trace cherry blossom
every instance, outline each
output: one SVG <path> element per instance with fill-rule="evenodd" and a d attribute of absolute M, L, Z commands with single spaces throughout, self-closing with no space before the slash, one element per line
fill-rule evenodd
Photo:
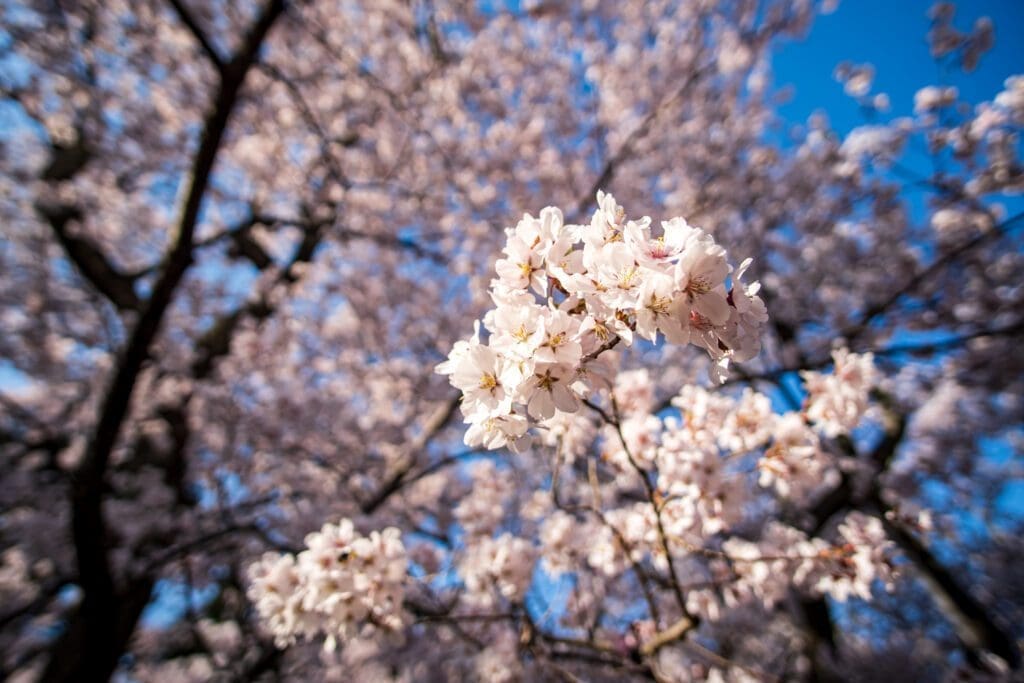
<path fill-rule="evenodd" d="M 861 45 L 855 5 L 824 0 L 510 2 L 273 0 L 15 0 L 4 8 L 0 70 L 0 279 L 0 678 L 18 681 L 397 680 L 993 680 L 1020 674 L 1020 524 L 1012 503 L 1019 487 L 1024 366 L 1021 361 L 1024 79 L 1006 59 L 1013 22 L 993 23 L 969 3 L 937 3 L 903 44 L 937 63 L 924 82 L 899 86 L 891 65 L 853 54 L 823 86 L 854 100 L 842 115 L 805 90 L 791 108 L 787 73 L 772 71 L 781 49 L 802 57 L 819 21 L 839 21 Z M 793 118 L 808 96 L 815 115 Z"/>

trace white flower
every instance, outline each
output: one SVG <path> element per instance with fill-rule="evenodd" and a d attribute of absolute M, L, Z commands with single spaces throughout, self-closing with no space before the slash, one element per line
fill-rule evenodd
<path fill-rule="evenodd" d="M 534 218 L 526 213 L 515 228 L 507 231 L 508 241 L 504 251 L 506 258 L 496 261 L 496 270 L 502 283 L 507 287 L 514 290 L 533 289 L 537 294 L 545 295 L 547 290 L 547 277 L 544 269 L 545 255 L 556 237 L 561 232 L 562 216 L 560 209 L 548 207 L 541 211 L 540 218 Z"/>
<path fill-rule="evenodd" d="M 506 258 L 498 260 L 495 265 L 497 274 L 504 285 L 513 290 L 523 290 L 531 288 L 539 293 L 545 293 L 547 285 L 546 273 L 543 267 L 544 258 L 540 242 L 528 242 L 518 236 L 512 236 L 504 250 Z"/>
<path fill-rule="evenodd" d="M 602 316 L 590 315 L 584 318 L 579 330 L 582 350 L 584 354 L 591 354 L 612 341 L 616 337 L 620 338 L 628 347 L 633 344 L 633 330 L 620 318 L 613 314 L 608 316 Z"/>
<path fill-rule="evenodd" d="M 484 320 L 493 334 L 488 344 L 498 352 L 523 360 L 531 358 L 543 339 L 544 308 L 532 302 L 516 302 L 500 305 L 488 313 Z"/>
<path fill-rule="evenodd" d="M 689 326 L 682 321 L 689 316 L 688 299 L 684 296 L 676 296 L 675 284 L 669 275 L 652 274 L 644 283 L 639 292 L 636 313 L 636 333 L 652 341 L 656 340 L 657 331 L 660 330 L 670 344 L 686 344 L 689 340 Z"/>
<path fill-rule="evenodd" d="M 763 301 L 758 295 L 761 283 L 755 282 L 745 286 L 742 282 L 742 278 L 753 261 L 749 258 L 743 261 L 732 277 L 733 286 L 729 294 L 728 301 L 731 305 L 730 317 L 719 336 L 722 341 L 729 349 L 729 358 L 740 362 L 752 359 L 760 352 L 763 329 L 768 319 L 766 307 Z"/>
<path fill-rule="evenodd" d="M 589 228 L 583 231 L 582 239 L 590 246 L 599 247 L 608 242 L 621 240 L 625 221 L 625 210 L 617 204 L 613 195 L 597 190 L 597 209 L 593 215 Z"/>
<path fill-rule="evenodd" d="M 558 364 L 538 364 L 534 369 L 533 375 L 525 380 L 521 392 L 522 402 L 526 403 L 529 415 L 537 419 L 551 418 L 555 413 L 556 408 L 564 412 L 575 412 L 579 407 L 579 401 L 571 387 L 576 375 L 568 367 Z"/>
<path fill-rule="evenodd" d="M 715 244 L 713 238 L 701 231 L 691 234 L 681 258 L 676 267 L 675 277 L 678 288 L 684 293 L 688 307 L 688 313 L 695 313 L 713 325 L 720 325 L 726 322 L 729 316 L 729 308 L 723 283 L 730 269 L 726 260 L 725 250 L 720 246 Z"/>
<path fill-rule="evenodd" d="M 612 242 L 605 245 L 584 255 L 584 262 L 590 272 L 594 273 L 593 285 L 589 293 L 599 296 L 604 304 L 614 309 L 633 308 L 644 277 L 644 271 L 636 262 L 631 250 L 623 242 Z"/>
<path fill-rule="evenodd" d="M 526 447 L 528 441 L 525 437 L 529 426 L 525 417 L 516 413 L 489 416 L 481 418 L 477 415 L 470 416 L 466 421 L 469 426 L 464 437 L 464 443 L 471 447 L 483 446 L 492 450 L 504 447 L 508 447 L 514 451 L 520 450 Z"/>
<path fill-rule="evenodd" d="M 503 360 L 499 354 L 487 345 L 475 344 L 451 361 L 451 384 L 463 391 L 462 409 L 465 415 L 504 413 L 512 408 L 512 396 L 504 384 L 506 375 L 510 372 L 509 364 Z"/>
<path fill-rule="evenodd" d="M 539 329 L 539 340 L 534 357 L 538 363 L 563 364 L 574 366 L 578 363 L 582 355 L 582 350 L 578 337 L 580 325 L 579 320 L 562 311 L 545 311 Z"/>
<path fill-rule="evenodd" d="M 637 261 L 648 268 L 663 269 L 667 274 L 669 266 L 678 260 L 691 237 L 702 231 L 691 226 L 683 219 L 678 217 L 662 223 L 662 235 L 652 238 L 648 223 L 631 222 L 626 225 L 624 236 L 625 241 L 632 251 Z"/>
<path fill-rule="evenodd" d="M 435 373 L 445 375 L 451 375 L 462 362 L 471 349 L 480 343 L 480 325 L 479 321 L 474 321 L 474 335 L 468 340 L 460 340 L 455 342 L 447 360 L 439 364 L 435 368 Z"/>

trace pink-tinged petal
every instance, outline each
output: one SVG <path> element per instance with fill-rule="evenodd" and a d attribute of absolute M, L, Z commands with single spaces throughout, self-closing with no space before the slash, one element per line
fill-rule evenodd
<path fill-rule="evenodd" d="M 577 399 L 567 385 L 558 383 L 552 386 L 552 396 L 554 404 L 558 409 L 564 412 L 575 412 L 579 409 L 579 404 Z"/>
<path fill-rule="evenodd" d="M 726 299 L 719 291 L 712 291 L 699 296 L 694 301 L 693 308 L 706 318 L 714 325 L 721 325 L 728 321 L 730 314 L 730 308 Z"/>
<path fill-rule="evenodd" d="M 659 323 L 659 328 L 663 334 L 668 343 L 682 345 L 688 344 L 690 340 L 689 326 L 682 324 L 680 320 L 674 317 L 663 317 Z"/>
<path fill-rule="evenodd" d="M 555 404 L 552 398 L 551 392 L 545 389 L 538 389 L 531 398 L 528 405 L 528 413 L 536 419 L 547 419 L 553 416 L 555 411 Z"/>

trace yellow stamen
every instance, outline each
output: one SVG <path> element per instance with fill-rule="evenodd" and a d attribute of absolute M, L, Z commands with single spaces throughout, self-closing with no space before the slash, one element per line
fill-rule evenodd
<path fill-rule="evenodd" d="M 562 345 L 565 341 L 566 335 L 563 333 L 558 333 L 548 338 L 544 345 L 553 349 L 558 347 Z"/>

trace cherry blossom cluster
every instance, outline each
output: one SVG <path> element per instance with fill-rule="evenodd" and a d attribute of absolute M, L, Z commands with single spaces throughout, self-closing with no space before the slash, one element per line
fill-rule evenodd
<path fill-rule="evenodd" d="M 469 545 L 457 570 L 465 583 L 467 602 L 479 607 L 492 607 L 502 601 L 521 602 L 531 581 L 537 551 L 529 540 L 504 533 L 497 537 L 482 537 Z"/>
<path fill-rule="evenodd" d="M 305 539 L 307 548 L 296 555 L 267 553 L 249 568 L 249 597 L 280 648 L 302 639 L 309 639 L 322 633 L 326 635 L 325 649 L 333 650 L 338 639 L 345 641 L 365 629 L 395 632 L 405 627 L 406 617 L 402 607 L 408 562 L 398 528 L 390 528 L 364 536 L 356 531 L 351 520 L 342 519 L 339 524 L 325 524 L 320 531 L 308 534 Z"/>
<path fill-rule="evenodd" d="M 451 514 L 464 532 L 464 546 L 453 563 L 462 584 L 462 605 L 472 610 L 493 610 L 523 603 L 538 561 L 550 575 L 590 571 L 609 580 L 647 562 L 660 572 L 670 572 L 672 558 L 711 558 L 706 567 L 714 587 L 686 591 L 687 609 L 714 620 L 727 608 L 753 599 L 771 607 L 792 587 L 844 601 L 851 595 L 869 599 L 873 581 L 891 582 L 890 547 L 879 519 L 851 513 L 839 527 L 834 544 L 774 520 L 766 524 L 757 543 L 729 534 L 764 502 L 755 499 L 767 489 L 792 502 L 805 505 L 839 477 L 824 440 L 854 429 L 869 410 L 869 394 L 877 379 L 871 356 L 839 349 L 833 355 L 832 373 L 804 373 L 808 397 L 802 410 L 776 414 L 768 397 L 749 389 L 732 396 L 686 385 L 671 402 L 680 414 L 658 417 L 653 380 L 646 369 L 618 373 L 606 398 L 615 414 L 600 427 L 583 428 L 591 413 L 564 412 L 552 439 L 577 441 L 570 451 L 586 453 L 598 443 L 602 460 L 613 476 L 604 493 L 590 489 L 596 500 L 637 489 L 638 476 L 648 480 L 650 500 L 635 499 L 592 515 L 552 505 L 550 495 L 534 496 L 521 506 L 522 517 L 538 521 L 537 542 L 508 531 L 505 523 L 515 507 L 511 471 L 486 459 L 469 466 L 470 485 Z M 295 556 L 268 554 L 250 568 L 250 596 L 279 646 L 326 633 L 328 649 L 366 629 L 401 630 L 408 622 L 402 607 L 408 559 L 396 528 L 361 536 L 348 519 L 306 536 L 307 549 Z M 755 468 L 736 466 L 746 458 Z"/>
<path fill-rule="evenodd" d="M 603 511 L 599 521 L 558 508 L 547 515 L 539 531 L 544 569 L 554 574 L 578 571 L 585 566 L 608 578 L 626 572 L 632 564 L 650 561 L 661 571 L 669 570 L 669 556 L 714 557 L 709 569 L 717 586 L 729 585 L 724 594 L 709 589 L 688 592 L 691 612 L 714 618 L 724 608 L 755 596 L 769 606 L 783 597 L 792 584 L 810 593 L 828 594 L 841 601 L 852 595 L 868 598 L 873 580 L 890 581 L 889 553 L 891 549 L 878 519 L 851 514 L 839 528 L 839 542 L 831 543 L 775 521 L 767 525 L 758 543 L 732 537 L 714 550 L 719 535 L 729 533 L 764 504 L 751 480 L 792 504 L 805 505 L 839 482 L 839 469 L 824 440 L 855 429 L 869 411 L 868 395 L 877 380 L 871 354 L 853 354 L 842 348 L 833 354 L 834 370 L 830 373 L 805 373 L 808 397 L 803 410 L 776 414 L 768 397 L 749 389 L 733 397 L 686 385 L 672 401 L 681 416 L 656 417 L 652 380 L 646 370 L 620 373 L 613 389 L 618 420 L 601 429 L 602 460 L 617 473 L 612 488 L 635 491 L 639 477 L 653 477 L 652 499 Z M 749 456 L 754 459 L 754 478 L 743 461 Z"/>
<path fill-rule="evenodd" d="M 456 520 L 468 536 L 490 535 L 504 518 L 506 504 L 514 494 L 514 483 L 509 478 L 506 471 L 500 471 L 492 461 L 479 461 L 471 466 L 472 494 L 465 496 L 453 512 Z"/>
<path fill-rule="evenodd" d="M 637 336 L 656 342 L 660 336 L 674 344 L 693 344 L 706 350 L 713 360 L 712 376 L 722 382 L 730 362 L 750 359 L 760 351 L 760 331 L 768 316 L 756 282 L 745 286 L 740 280 L 752 261 L 747 258 L 734 273 L 725 251 L 710 234 L 678 217 L 662 222 L 660 230 L 652 229 L 650 217 L 630 220 L 611 194 L 597 193 L 598 207 L 588 225 L 565 224 L 560 209 L 547 207 L 536 217 L 526 214 L 514 228 L 508 228 L 504 257 L 496 261 L 497 278 L 492 281 L 491 296 L 495 306 L 482 320 L 489 336 L 482 342 L 479 324 L 471 340 L 457 342 L 446 361 L 436 368 L 463 392 L 462 411 L 469 426 L 465 438 L 467 445 L 520 448 L 530 424 L 528 418 L 539 421 L 579 410 L 581 398 L 598 384 L 608 384 L 596 357 L 621 342 L 629 347 Z"/>
<path fill-rule="evenodd" d="M 727 603 L 735 604 L 750 598 L 758 599 L 769 609 L 785 597 L 791 584 L 811 594 L 828 595 L 841 603 L 854 596 L 867 600 L 871 599 L 871 585 L 877 579 L 890 589 L 895 574 L 889 557 L 892 546 L 879 519 L 851 511 L 837 529 L 842 543 L 832 545 L 819 538 L 809 538 L 799 530 L 774 521 L 767 526 L 759 544 L 736 538 L 728 539 L 722 546 L 738 579 L 731 584 L 725 599 Z"/>
<path fill-rule="evenodd" d="M 837 349 L 832 355 L 835 370 L 830 374 L 806 371 L 802 374 L 809 396 L 804 413 L 825 435 L 832 437 L 851 431 L 861 420 L 868 408 L 869 391 L 877 381 L 872 354 L 854 354 L 845 349 Z"/>

